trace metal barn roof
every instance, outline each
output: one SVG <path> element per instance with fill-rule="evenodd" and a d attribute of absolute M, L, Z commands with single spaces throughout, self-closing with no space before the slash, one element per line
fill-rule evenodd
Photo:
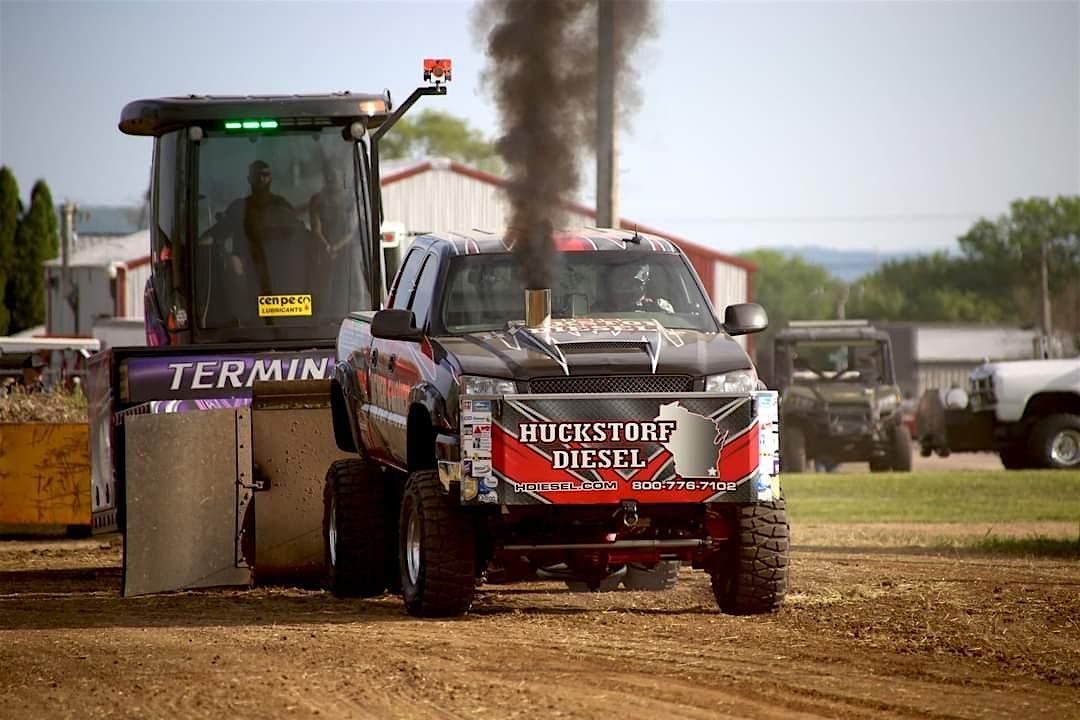
<path fill-rule="evenodd" d="M 107 267 L 118 263 L 128 266 L 142 264 L 148 261 L 150 244 L 149 231 L 144 230 L 127 235 L 119 236 L 108 235 L 104 236 L 91 236 L 81 235 L 76 238 L 74 251 L 69 259 L 69 266 L 74 267 Z M 46 266 L 58 267 L 62 265 L 62 259 L 58 257 L 45 262 Z"/>
<path fill-rule="evenodd" d="M 412 178 L 432 171 L 447 172 L 464 179 L 468 179 L 501 189 L 506 187 L 507 181 L 501 177 L 446 158 L 418 158 L 401 160 L 380 161 L 380 172 L 385 196 L 389 194 L 385 190 Z M 640 232 L 644 234 L 654 235 L 674 243 L 690 255 L 704 255 L 711 259 L 752 272 L 757 269 L 753 262 L 706 247 L 664 231 L 644 225 L 623 216 L 618 224 L 621 229 Z M 566 211 L 583 219 L 595 221 L 595 209 L 573 201 L 565 200 L 561 204 Z M 454 228 L 438 228 L 410 227 L 410 231 L 446 231 Z M 387 199 L 384 203 L 387 220 L 393 220 L 391 202 Z M 482 227 L 481 229 L 501 233 L 502 227 Z"/>

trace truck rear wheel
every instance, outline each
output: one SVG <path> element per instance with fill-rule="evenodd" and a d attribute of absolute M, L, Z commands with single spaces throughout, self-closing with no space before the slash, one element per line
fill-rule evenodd
<path fill-rule="evenodd" d="M 804 431 L 797 426 L 785 427 L 781 424 L 781 471 L 792 473 L 805 473 L 807 463 L 806 440 Z"/>
<path fill-rule="evenodd" d="M 1030 448 L 1031 457 L 1037 467 L 1056 469 L 1072 469 L 1080 467 L 1080 416 L 1071 414 L 1055 414 L 1040 420 L 1031 431 Z"/>
<path fill-rule="evenodd" d="M 324 535 L 326 552 L 327 586 L 335 595 L 346 596 L 372 597 L 383 594 L 387 587 L 386 565 L 387 549 L 387 535 L 385 521 L 385 483 L 376 470 L 362 459 L 336 460 L 328 469 L 324 490 Z"/>
<path fill-rule="evenodd" d="M 892 471 L 901 472 L 910 472 L 912 468 L 912 437 L 909 429 L 905 424 L 900 424 L 895 427 L 890 439 L 891 443 L 889 460 Z"/>
<path fill-rule="evenodd" d="M 476 587 L 476 533 L 470 516 L 442 488 L 436 470 L 425 470 L 412 473 L 407 481 L 401 505 L 399 544 L 402 593 L 407 611 L 414 616 L 425 617 L 457 616 L 467 613 L 474 599 Z"/>
<path fill-rule="evenodd" d="M 681 566 L 680 562 L 676 560 L 667 560 L 659 562 L 654 568 L 649 568 L 635 564 L 629 564 L 623 583 L 627 589 L 645 591 L 664 591 L 672 589 L 676 586 Z"/>
<path fill-rule="evenodd" d="M 713 593 L 721 610 L 727 613 L 739 615 L 761 614 L 775 612 L 782 604 L 787 588 L 789 557 L 789 526 L 786 516 L 785 500 L 781 499 L 773 502 L 744 504 L 736 507 L 734 530 L 727 552 L 719 552 L 710 570 Z"/>
<path fill-rule="evenodd" d="M 1021 470 L 1033 468 L 1033 464 L 1029 453 L 1027 447 L 1021 444 L 1002 448 L 998 454 L 1004 468 L 1008 470 Z"/>
<path fill-rule="evenodd" d="M 617 591 L 626 575 L 627 570 L 624 566 L 605 577 L 601 578 L 593 578 L 589 580 L 568 580 L 566 583 L 568 590 L 572 592 L 593 592 L 600 593 L 613 592 Z"/>

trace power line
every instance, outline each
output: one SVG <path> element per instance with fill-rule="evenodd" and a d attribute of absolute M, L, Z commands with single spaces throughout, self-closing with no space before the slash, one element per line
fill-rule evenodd
<path fill-rule="evenodd" d="M 971 221 L 981 218 L 993 217 L 994 213 L 966 212 L 952 212 L 948 213 L 923 213 L 860 215 L 782 216 L 693 216 L 683 217 L 663 216 L 663 223 L 712 224 L 858 224 L 881 223 L 911 223 L 958 220 Z"/>

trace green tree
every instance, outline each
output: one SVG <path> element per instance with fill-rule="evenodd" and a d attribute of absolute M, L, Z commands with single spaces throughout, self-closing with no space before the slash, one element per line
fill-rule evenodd
<path fill-rule="evenodd" d="M 58 220 L 47 185 L 39 180 L 33 187 L 30 206 L 19 222 L 15 235 L 13 275 L 9 283 L 8 306 L 11 312 L 11 331 L 16 332 L 36 326 L 44 321 L 46 301 L 44 283 L 44 261 L 57 256 L 59 246 Z"/>
<path fill-rule="evenodd" d="M 994 221 L 982 219 L 958 240 L 966 259 L 978 268 L 978 276 L 972 280 L 987 303 L 996 303 L 1022 323 L 1035 325 L 1040 321 L 1041 259 L 1043 243 L 1047 248 L 1048 284 L 1053 310 L 1053 327 L 1075 333 L 1080 331 L 1080 295 L 1077 291 L 1076 280 L 1080 275 L 1080 197 L 1061 196 L 1053 200 L 1036 197 L 1014 200 L 1008 213 Z"/>
<path fill-rule="evenodd" d="M 996 303 L 988 304 L 979 287 L 982 281 L 979 264 L 965 258 L 952 257 L 943 251 L 886 263 L 873 273 L 857 281 L 851 291 L 848 306 L 851 317 L 865 317 L 879 322 L 902 321 L 935 322 L 995 322 L 1008 320 L 1004 307 Z"/>
<path fill-rule="evenodd" d="M 9 276 L 13 268 L 15 252 L 15 237 L 21 211 L 21 203 L 16 179 L 9 167 L 5 166 L 0 169 L 0 335 L 8 334 L 10 314 L 6 301 Z"/>
<path fill-rule="evenodd" d="M 380 156 L 389 159 L 400 159 L 433 156 L 445 157 L 468 164 L 489 172 L 500 172 L 502 165 L 494 144 L 478 130 L 472 127 L 463 119 L 440 110 L 426 109 L 413 118 L 403 117 L 380 142 Z"/>
<path fill-rule="evenodd" d="M 40 216 L 41 224 L 38 229 L 45 245 L 45 260 L 56 258 L 60 256 L 59 220 L 49 187 L 44 180 L 38 180 L 31 189 L 31 213 L 36 202 L 40 208 L 48 208 L 48 213 Z"/>
<path fill-rule="evenodd" d="M 980 219 L 958 240 L 960 255 L 940 252 L 888 263 L 858 281 L 852 289 L 849 314 L 887 321 L 1004 323 L 1031 326 L 1040 323 L 1040 274 L 1042 247 L 1045 242 L 1048 255 L 1048 281 L 1055 330 L 1080 334 L 1080 287 L 1075 280 L 1080 277 L 1080 197 L 1032 198 L 1014 200 L 1007 213 L 995 219 Z"/>
<path fill-rule="evenodd" d="M 773 334 L 792 320 L 821 320 L 835 318 L 844 292 L 844 284 L 831 275 L 824 267 L 810 263 L 797 256 L 790 256 L 774 250 L 757 250 L 742 254 L 743 258 L 750 260 L 759 266 L 754 278 L 754 299 L 765 308 L 769 317 L 769 329 L 757 344 L 763 346 L 769 343 Z"/>

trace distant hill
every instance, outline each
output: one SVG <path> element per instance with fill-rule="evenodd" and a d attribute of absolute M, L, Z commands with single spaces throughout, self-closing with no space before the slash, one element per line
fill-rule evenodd
<path fill-rule="evenodd" d="M 790 256 L 797 256 L 809 263 L 823 266 L 835 277 L 846 282 L 851 282 L 866 274 L 872 272 L 880 265 L 890 260 L 904 259 L 927 251 L 916 250 L 878 253 L 870 250 L 846 250 L 812 246 L 803 247 L 782 246 L 778 247 L 763 248 L 777 251 Z"/>

